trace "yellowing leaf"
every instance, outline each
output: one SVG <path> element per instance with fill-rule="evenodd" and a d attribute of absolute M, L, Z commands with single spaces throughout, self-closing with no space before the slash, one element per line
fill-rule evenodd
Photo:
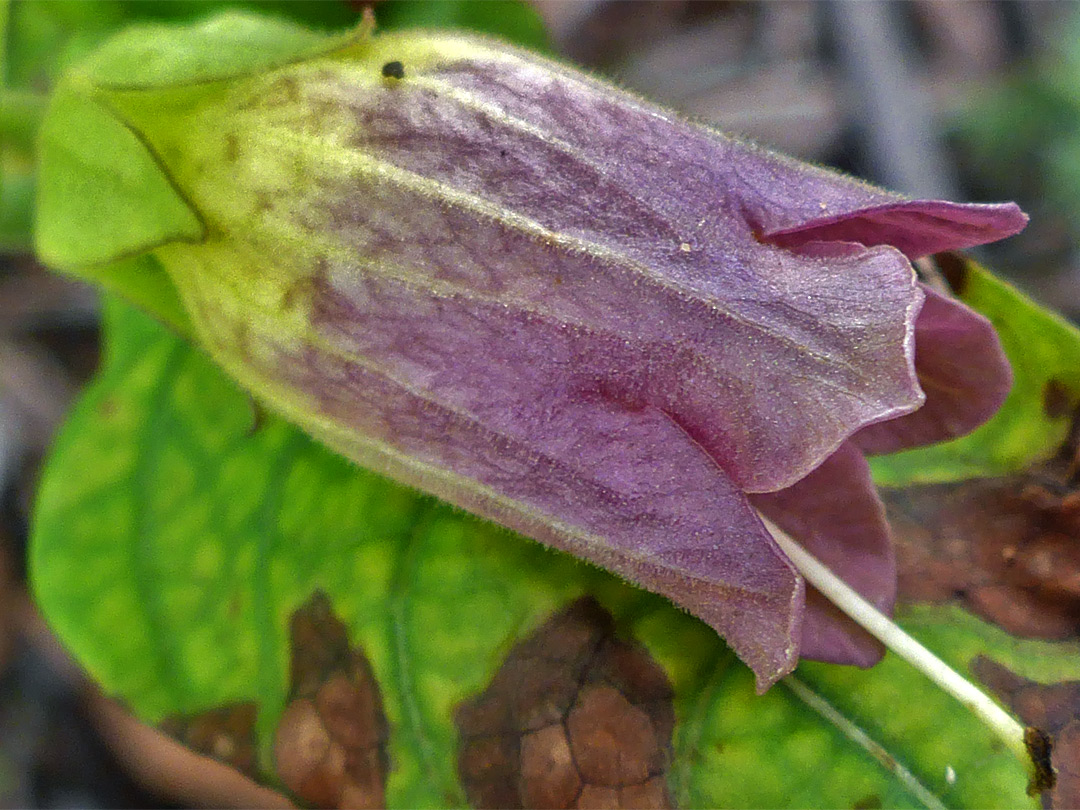
<path fill-rule="evenodd" d="M 793 686 L 782 683 L 763 697 L 754 696 L 753 676 L 707 627 L 654 595 L 350 465 L 276 419 L 254 430 L 249 401 L 206 358 L 138 312 L 109 303 L 107 365 L 74 412 L 45 471 L 33 526 L 32 575 L 38 603 L 69 649 L 110 694 L 119 696 L 149 722 L 251 701 L 258 705 L 259 763 L 263 779 L 274 783 L 272 739 L 289 696 L 289 620 L 296 609 L 322 590 L 372 665 L 389 723 L 389 806 L 461 806 L 466 799 L 455 768 L 459 743 L 454 708 L 481 693 L 511 648 L 580 595 L 591 594 L 616 617 L 619 632 L 644 644 L 673 684 L 676 721 L 669 788 L 678 806 L 884 806 L 1029 807 L 1021 765 L 993 745 L 978 722 L 909 667 L 890 657 L 871 671 L 804 663 Z M 1016 641 L 958 611 L 935 609 L 902 614 L 907 629 L 963 671 L 978 654 L 988 655 L 1027 678 L 1079 678 L 1075 647 Z"/>

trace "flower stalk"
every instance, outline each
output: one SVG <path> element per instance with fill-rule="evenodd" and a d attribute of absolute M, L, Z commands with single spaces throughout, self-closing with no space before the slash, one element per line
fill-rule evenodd
<path fill-rule="evenodd" d="M 1024 727 L 980 689 L 953 669 L 860 595 L 790 536 L 763 516 L 763 522 L 777 543 L 807 581 L 848 616 L 894 652 L 966 707 L 1018 757 L 1028 770 L 1030 790 L 1033 786 L 1039 790 L 1052 786 L 1053 773 L 1036 753 L 1032 738 L 1038 736 L 1044 739 L 1045 735 L 1036 729 Z"/>

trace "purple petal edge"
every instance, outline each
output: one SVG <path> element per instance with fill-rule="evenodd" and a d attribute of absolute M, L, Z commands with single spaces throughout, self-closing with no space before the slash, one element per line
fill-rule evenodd
<path fill-rule="evenodd" d="M 911 414 L 863 428 L 854 437 L 855 444 L 866 454 L 883 454 L 955 438 L 967 434 L 988 420 L 1002 405 L 1012 385 L 1012 371 L 993 326 L 987 319 L 956 300 L 924 286 L 925 302 L 916 322 L 915 333 L 916 347 L 915 365 L 920 384 L 927 396 L 926 405 Z"/>
<path fill-rule="evenodd" d="M 763 237 L 770 243 L 789 248 L 796 248 L 808 241 L 843 241 L 860 243 L 867 246 L 887 244 L 898 249 L 911 259 L 948 250 L 959 250 L 996 241 L 1016 234 L 1026 226 L 1028 218 L 1016 204 L 963 204 L 940 201 L 908 201 L 858 209 L 809 221 L 798 226 L 764 232 Z"/>

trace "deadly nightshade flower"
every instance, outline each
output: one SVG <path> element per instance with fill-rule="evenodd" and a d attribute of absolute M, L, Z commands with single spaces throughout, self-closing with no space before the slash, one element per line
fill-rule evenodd
<path fill-rule="evenodd" d="M 296 53 L 253 54 L 243 70 L 223 66 L 207 43 L 269 41 L 244 27 L 269 25 L 228 16 L 193 30 L 133 34 L 110 45 L 60 92 L 44 131 L 39 249 L 45 260 L 121 287 L 181 326 L 259 401 L 354 461 L 608 569 L 673 601 L 710 624 L 753 669 L 762 689 L 792 669 L 800 655 L 864 665 L 877 660 L 878 645 L 823 602 L 805 599 L 803 579 L 764 526 L 758 511 L 790 534 L 884 612 L 891 609 L 895 589 L 894 552 L 862 453 L 886 452 L 961 435 L 991 416 L 1010 387 L 1010 372 L 989 323 L 960 304 L 918 284 L 910 259 L 999 239 L 1022 229 L 1026 217 L 1013 205 L 964 205 L 907 199 L 723 136 L 559 64 L 482 38 L 419 32 L 311 43 L 297 34 Z M 126 175 L 66 181 L 72 155 L 91 165 L 71 128 L 100 137 L 96 149 L 125 149 Z M 154 256 L 138 275 L 87 266 L 136 253 Z M 166 309 L 162 295 L 175 295 L 181 308 Z M 107 245 L 93 230 L 107 219 Z"/>

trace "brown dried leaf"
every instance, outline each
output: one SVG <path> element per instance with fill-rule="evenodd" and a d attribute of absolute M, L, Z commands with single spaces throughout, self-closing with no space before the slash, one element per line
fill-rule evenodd
<path fill-rule="evenodd" d="M 280 779 L 295 795 L 310 805 L 327 808 L 384 808 L 388 764 L 386 745 L 389 733 L 378 686 L 366 656 L 349 643 L 346 627 L 334 614 L 328 598 L 320 591 L 294 612 L 290 624 L 292 651 L 290 700 L 276 731 L 274 757 Z"/>
<path fill-rule="evenodd" d="M 469 800 L 475 807 L 570 807 L 661 808 L 673 806 L 664 781 L 671 758 L 671 735 L 674 724 L 671 686 L 661 667 L 639 645 L 616 638 L 613 617 L 592 598 L 578 599 L 513 649 L 484 692 L 461 705 L 454 716 L 462 738 L 458 767 Z"/>
<path fill-rule="evenodd" d="M 939 603 L 959 600 L 968 610 L 1020 637 L 1061 640 L 1080 636 L 1080 546 L 1074 539 L 1080 535 L 1080 493 L 1075 484 L 1075 458 L 1070 444 L 1058 459 L 1024 474 L 1006 478 L 969 481 L 963 483 L 913 487 L 883 492 L 897 544 L 900 596 L 906 601 Z"/>

